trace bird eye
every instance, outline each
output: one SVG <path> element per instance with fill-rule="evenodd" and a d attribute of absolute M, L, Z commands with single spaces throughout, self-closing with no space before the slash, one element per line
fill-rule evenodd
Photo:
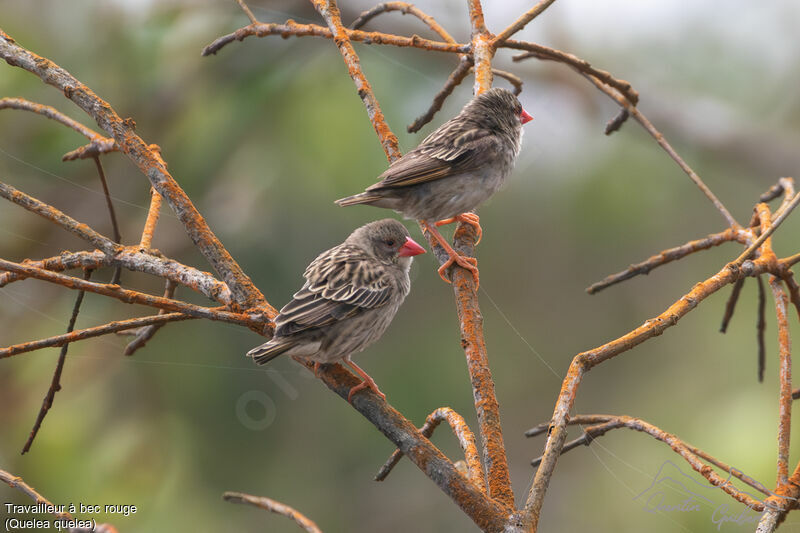
<path fill-rule="evenodd" d="M 384 241 L 387 246 L 392 247 L 395 245 L 395 241 L 393 239 L 389 239 Z"/>

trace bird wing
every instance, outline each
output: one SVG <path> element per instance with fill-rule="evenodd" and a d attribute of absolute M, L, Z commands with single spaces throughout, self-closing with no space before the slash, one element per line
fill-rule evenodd
<path fill-rule="evenodd" d="M 499 141 L 491 131 L 481 128 L 458 129 L 456 126 L 448 128 L 443 126 L 427 137 L 418 147 L 395 162 L 379 177 L 381 181 L 367 188 L 367 191 L 408 186 L 431 181 L 476 169 L 486 162 L 492 160 L 492 155 L 499 150 Z"/>
<path fill-rule="evenodd" d="M 314 328 L 322 327 L 354 316 L 366 310 L 385 305 L 391 297 L 393 286 L 389 276 L 379 263 L 369 256 L 360 248 L 348 245 L 341 245 L 324 252 L 309 265 L 304 274 L 307 281 L 288 304 L 282 308 L 276 320 L 276 334 L 283 336 Z"/>

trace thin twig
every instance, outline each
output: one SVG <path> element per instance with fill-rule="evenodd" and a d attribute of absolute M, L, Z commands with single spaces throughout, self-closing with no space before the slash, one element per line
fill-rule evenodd
<path fill-rule="evenodd" d="M 605 82 L 594 75 L 575 69 L 590 81 L 599 89 L 613 99 L 622 107 L 626 109 L 635 118 L 687 175 L 711 202 L 720 213 L 731 228 L 738 229 L 739 225 L 727 209 L 693 169 L 682 159 L 664 137 L 647 118 L 638 109 L 629 99 L 608 86 Z"/>
<path fill-rule="evenodd" d="M 761 234 L 737 259 L 733 261 L 733 264 L 739 266 L 750 257 L 750 255 L 762 245 L 782 223 L 800 202 L 800 192 L 795 195 L 782 211 L 765 230 L 762 230 Z"/>
<path fill-rule="evenodd" d="M 96 167 L 103 189 L 110 218 L 112 225 L 114 240 L 117 244 L 121 244 L 121 236 L 113 203 L 102 164 L 98 156 L 94 156 L 94 160 Z M 110 283 L 115 284 L 119 284 L 121 272 L 121 267 L 117 266 L 115 269 Z"/>
<path fill-rule="evenodd" d="M 138 349 L 142 347 L 154 336 L 157 331 L 163 327 L 164 323 L 159 323 L 142 327 L 137 331 L 133 340 L 128 343 L 123 353 L 127 356 L 133 355 Z M 167 280 L 163 297 L 166 298 L 173 298 L 177 285 L 170 280 Z M 161 315 L 167 314 L 165 310 L 161 309 L 158 314 Z"/>
<path fill-rule="evenodd" d="M 378 428 L 390 440 L 447 495 L 451 497 L 459 507 L 482 531 L 504 531 L 505 523 L 510 510 L 499 502 L 488 497 L 473 483 L 460 473 L 453 463 L 437 448 L 408 420 L 387 403 L 379 400 L 378 396 L 370 391 L 353 396 L 352 406 Z M 347 371 L 340 365 L 327 365 L 319 370 L 319 377 L 327 386 L 345 401 L 351 388 L 361 382 L 359 378 Z M 306 363 L 307 367 L 313 368 L 313 364 Z"/>
<path fill-rule="evenodd" d="M 501 45 L 502 47 L 529 51 L 513 57 L 513 61 L 517 62 L 531 57 L 542 60 L 549 60 L 567 64 L 582 74 L 589 75 L 620 92 L 627 101 L 634 105 L 638 104 L 639 98 L 638 92 L 625 80 L 616 78 L 607 71 L 595 68 L 587 61 L 575 55 L 542 45 L 525 41 L 509 40 Z"/>
<path fill-rule="evenodd" d="M 793 272 L 786 266 L 786 259 L 780 263 L 785 267 L 781 269 L 780 274 L 783 280 L 786 284 L 789 291 L 789 297 L 798 314 L 798 319 L 800 319 L 800 287 L 794 279 Z"/>
<path fill-rule="evenodd" d="M 785 518 L 789 510 L 797 508 L 800 495 L 800 463 L 798 463 L 786 486 L 782 490 L 763 501 L 766 508 L 762 515 L 755 533 L 772 533 Z"/>
<path fill-rule="evenodd" d="M 310 519 L 295 509 L 287 505 L 265 497 L 260 497 L 238 492 L 226 492 L 222 495 L 224 500 L 233 503 L 248 504 L 286 517 L 292 520 L 300 527 L 309 533 L 322 533 L 318 526 Z"/>
<path fill-rule="evenodd" d="M 140 241 L 140 247 L 146 249 L 151 248 L 155 230 L 159 218 L 162 201 L 162 197 L 155 189 L 151 188 L 151 199 L 146 220 Z"/>
<path fill-rule="evenodd" d="M 135 132 L 135 122 L 130 119 L 122 119 L 109 104 L 101 99 L 85 85 L 53 62 L 22 47 L 0 29 L 0 55 L 9 65 L 21 68 L 39 77 L 43 82 L 59 89 L 68 98 L 96 120 L 102 129 L 113 136 L 120 148 L 148 178 L 151 184 L 166 199 L 200 252 L 210 263 L 230 289 L 236 304 L 244 308 L 260 307 L 271 313 L 276 311 L 266 301 L 264 297 L 211 230 L 195 206 L 168 171 L 160 153 L 141 139 Z"/>
<path fill-rule="evenodd" d="M 586 293 L 594 294 L 610 286 L 642 274 L 647 274 L 655 268 L 679 259 L 698 251 L 709 249 L 727 242 L 732 242 L 738 240 L 739 236 L 737 232 L 729 228 L 723 232 L 711 234 L 704 238 L 692 241 L 676 247 L 665 250 L 653 256 L 642 262 L 630 265 L 627 269 L 618 273 L 611 275 L 587 288 Z"/>
<path fill-rule="evenodd" d="M 622 415 L 575 415 L 567 424 L 572 425 L 581 425 L 584 432 L 582 436 L 564 445 L 561 454 L 582 445 L 588 445 L 595 439 L 614 429 L 626 428 L 648 434 L 656 439 L 669 445 L 713 485 L 720 486 L 724 491 L 726 486 L 736 490 L 728 480 L 723 480 L 709 469 L 702 467 L 697 460 L 698 458 L 710 463 L 746 484 L 768 496 L 772 494 L 765 486 L 739 470 L 726 464 L 705 452 L 691 445 L 653 425 L 641 419 Z M 540 425 L 527 431 L 525 435 L 539 434 Z M 745 493 L 729 493 L 740 501 L 739 497 L 749 497 Z M 541 462 L 542 456 L 532 461 L 532 466 L 537 466 Z"/>
<path fill-rule="evenodd" d="M 33 102 L 20 98 L 0 98 L 0 109 L 17 109 L 30 111 L 52 119 L 74 130 L 89 139 L 90 143 L 68 153 L 63 156 L 62 160 L 67 161 L 89 157 L 94 157 L 102 153 L 106 153 L 119 150 L 114 140 L 103 136 L 79 122 L 65 115 L 53 107 Z"/>
<path fill-rule="evenodd" d="M 100 161 L 99 157 L 94 157 L 96 168 L 102 185 L 113 230 L 113 239 L 117 244 L 121 244 L 121 236 L 117 219 L 104 170 Z"/>
<path fill-rule="evenodd" d="M 764 285 L 761 276 L 757 277 L 758 284 L 757 327 L 757 336 L 758 358 L 757 362 L 758 378 L 758 382 L 763 382 L 765 370 L 766 356 L 765 352 L 766 308 L 766 302 Z"/>
<path fill-rule="evenodd" d="M 726 306 L 720 329 L 720 333 L 726 333 L 730 321 L 734 313 L 735 309 L 740 293 L 746 279 L 743 278 L 738 280 L 734 285 L 728 300 Z"/>
<path fill-rule="evenodd" d="M 511 36 L 521 30 L 530 22 L 551 5 L 556 0 L 542 0 L 521 16 L 513 23 L 496 36 L 494 38 L 491 45 L 496 48 L 504 43 Z"/>
<path fill-rule="evenodd" d="M 251 24 L 241 28 L 232 33 L 220 37 L 205 47 L 201 53 L 202 56 L 214 55 L 223 47 L 235 41 L 240 41 L 251 36 L 264 37 L 272 35 L 278 35 L 284 38 L 292 36 L 314 36 L 331 39 L 333 38 L 333 34 L 329 28 L 313 24 L 300 24 L 291 19 L 282 24 L 272 23 L 263 23 Z M 449 43 L 425 39 L 416 35 L 408 37 L 378 32 L 368 32 L 343 28 L 344 33 L 351 41 L 362 42 L 366 44 L 388 45 L 400 47 L 411 47 L 424 50 L 461 54 L 469 52 L 469 44 Z"/>
<path fill-rule="evenodd" d="M 779 196 L 784 192 L 784 185 L 781 178 L 778 182 L 770 187 L 766 192 L 761 194 L 759 198 L 759 202 L 763 203 L 767 203 L 773 200 Z"/>
<path fill-rule="evenodd" d="M 443 421 L 447 422 L 457 439 L 461 448 L 464 453 L 468 479 L 474 483 L 484 492 L 486 490 L 483 473 L 474 435 L 462 417 L 449 407 L 442 407 L 431 413 L 427 418 L 419 432 L 429 439 L 438 425 Z M 383 481 L 403 456 L 403 452 L 398 449 L 391 456 L 375 476 L 375 481 Z"/>
<path fill-rule="evenodd" d="M 75 526 L 71 527 L 69 523 L 75 521 L 72 515 L 66 510 L 68 506 L 66 504 L 58 505 L 53 504 L 24 481 L 21 477 L 15 476 L 4 470 L 0 470 L 0 480 L 11 487 L 20 491 L 34 500 L 39 507 L 37 511 L 54 515 L 59 523 L 64 523 L 64 527 L 60 528 L 71 533 L 118 533 L 118 529 L 108 523 L 96 524 L 89 528 Z"/>
<path fill-rule="evenodd" d="M 359 16 L 350 26 L 350 29 L 355 30 L 359 29 L 376 16 L 387 12 L 398 11 L 404 14 L 409 14 L 416 17 L 424 23 L 447 43 L 456 43 L 455 39 L 431 16 L 425 13 L 417 7 L 410 3 L 399 1 L 391 1 L 379 4 L 371 9 L 363 12 Z"/>
<path fill-rule="evenodd" d="M 252 12 L 243 0 L 236 0 L 239 5 L 241 8 L 246 14 L 252 23 L 257 23 L 259 22 L 256 18 Z"/>
<path fill-rule="evenodd" d="M 630 116 L 630 113 L 625 109 L 621 109 L 616 116 L 608 121 L 604 130 L 604 135 L 610 135 L 615 132 L 619 130 L 624 124 Z"/>
<path fill-rule="evenodd" d="M 778 209 L 774 212 L 772 217 L 773 221 L 786 209 L 789 207 L 792 199 L 795 195 L 794 180 L 790 177 L 781 177 L 779 181 L 784 197 L 781 204 Z"/>
<path fill-rule="evenodd" d="M 784 259 L 783 262 L 786 266 L 786 267 L 790 267 L 800 262 L 800 253 L 797 253 Z"/>
<path fill-rule="evenodd" d="M 649 339 L 662 334 L 667 329 L 677 324 L 681 318 L 694 309 L 705 299 L 727 285 L 735 282 L 743 276 L 755 276 L 765 273 L 772 265 L 765 260 L 759 259 L 744 264 L 739 268 L 731 268 L 727 265 L 715 275 L 695 285 L 691 291 L 674 303 L 657 317 L 647 321 L 641 326 L 615 340 L 589 351 L 580 353 L 573 358 L 563 382 L 555 407 L 541 464 L 537 470 L 533 483 L 529 491 L 524 511 L 519 523 L 532 530 L 536 529 L 546 491 L 567 436 L 566 425 L 579 387 L 584 375 L 595 366 L 633 348 Z"/>
<path fill-rule="evenodd" d="M 791 353 L 787 312 L 788 299 L 778 278 L 771 276 L 769 283 L 775 300 L 778 332 L 780 363 L 780 391 L 779 414 L 777 475 L 779 493 L 788 483 L 788 467 L 791 421 L 792 391 L 791 362 Z"/>
<path fill-rule="evenodd" d="M 45 397 L 30 434 L 22 450 L 23 455 L 28 452 L 40 428 L 44 418 L 52 406 L 56 392 L 61 390 L 60 380 L 69 346 L 69 343 L 64 343 L 61 348 L 58 360 L 51 382 L 51 384 Z M 66 334 L 68 335 L 73 332 L 85 293 L 84 291 L 79 291 L 75 301 L 70 319 L 67 327 Z M 88 281 L 91 277 L 92 271 L 87 269 L 84 274 L 84 280 Z"/>
<path fill-rule="evenodd" d="M 450 75 L 442 88 L 434 97 L 430 107 L 425 113 L 414 120 L 407 128 L 408 133 L 415 133 L 432 120 L 435 115 L 441 108 L 445 100 L 453 91 L 469 74 L 473 64 L 473 59 L 469 56 L 465 55 L 460 58 L 460 63 Z"/>
<path fill-rule="evenodd" d="M 21 477 L 15 476 L 4 470 L 0 470 L 0 481 L 2 481 L 12 488 L 16 489 L 28 496 L 36 503 L 44 506 L 43 511 L 54 515 L 58 520 L 69 521 L 74 520 L 73 516 L 65 510 L 67 505 L 56 505 L 52 503 L 24 481 Z"/>
<path fill-rule="evenodd" d="M 435 113 L 440 110 L 445 100 L 469 73 L 473 65 L 472 55 L 467 54 L 460 54 L 459 64 L 449 77 L 444 86 L 434 98 L 432 104 L 426 112 L 406 128 L 409 133 L 414 133 L 418 131 L 434 117 Z M 455 39 L 431 17 L 412 5 L 405 2 L 384 2 L 361 14 L 357 20 L 351 25 L 352 29 L 357 29 L 379 14 L 390 11 L 399 11 L 412 14 L 424 22 L 446 42 L 452 44 L 456 43 Z M 512 74 L 500 71 L 496 71 L 505 77 L 514 85 L 517 95 L 521 90 L 521 80 Z"/>
<path fill-rule="evenodd" d="M 163 257 L 141 251 L 138 247 L 125 247 L 113 256 L 107 255 L 100 251 L 86 252 L 63 252 L 58 256 L 37 261 L 23 260 L 21 264 L 42 270 L 61 271 L 77 268 L 94 269 L 110 266 L 120 266 L 132 271 L 141 272 L 172 281 L 195 291 L 227 307 L 232 301 L 230 291 L 227 286 L 208 273 Z M 0 287 L 25 278 L 25 274 L 14 272 L 0 272 Z"/>
<path fill-rule="evenodd" d="M 24 193 L 5 183 L 0 183 L 0 196 L 9 200 L 26 209 L 39 215 L 81 238 L 108 254 L 113 254 L 120 250 L 121 246 L 110 239 L 98 233 L 85 224 L 81 224 L 59 210 Z"/>
<path fill-rule="evenodd" d="M 171 299 L 155 296 L 132 290 L 124 289 L 117 285 L 89 282 L 70 276 L 0 259 L 0 270 L 6 270 L 20 273 L 28 277 L 34 278 L 60 285 L 73 290 L 83 290 L 116 298 L 126 303 L 134 303 L 168 310 L 174 312 L 179 312 L 200 318 L 204 318 L 260 328 L 269 323 L 261 313 L 248 313 L 244 314 L 199 306 Z"/>
<path fill-rule="evenodd" d="M 49 118 L 66 126 L 79 133 L 90 140 L 101 137 L 98 133 L 79 122 L 65 115 L 53 107 L 37 103 L 21 98 L 4 97 L 6 98 L 0 98 L 0 110 L 5 109 L 13 109 L 30 111 Z"/>
<path fill-rule="evenodd" d="M 84 329 L 35 341 L 20 344 L 0 349 L 0 358 L 4 358 L 49 347 L 58 347 L 66 344 L 121 331 L 126 331 L 158 324 L 164 324 L 168 322 L 182 321 L 197 318 L 183 313 L 167 313 L 132 319 L 111 322 L 103 325 Z"/>
<path fill-rule="evenodd" d="M 507 80 L 514 87 L 513 94 L 518 96 L 522 91 L 523 82 L 519 77 L 512 73 L 505 71 L 493 68 L 492 71 L 495 76 L 501 77 Z"/>

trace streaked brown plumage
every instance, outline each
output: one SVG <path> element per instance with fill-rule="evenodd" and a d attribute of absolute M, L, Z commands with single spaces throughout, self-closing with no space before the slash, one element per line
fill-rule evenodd
<path fill-rule="evenodd" d="M 247 355 L 253 357 L 257 364 L 264 364 L 281 354 L 302 357 L 318 363 L 333 363 L 342 361 L 352 367 L 365 381 L 351 390 L 348 400 L 359 390 L 368 387 L 383 396 L 372 378 L 350 360 L 351 355 L 361 351 L 379 339 L 387 328 L 410 289 L 409 270 L 413 256 L 424 253 L 424 249 L 411 239 L 405 226 L 394 219 L 383 219 L 365 225 L 355 230 L 343 243 L 320 254 L 305 270 L 306 283 L 281 310 L 275 321 L 275 334 L 271 340 L 249 351 Z"/>
<path fill-rule="evenodd" d="M 472 271 L 477 284 L 478 276 L 474 259 L 459 256 L 439 233 L 435 226 L 460 221 L 476 226 L 480 240 L 481 231 L 477 215 L 470 213 L 500 188 L 510 173 L 520 148 L 523 124 L 531 119 L 514 95 L 506 89 L 494 88 L 479 95 L 466 105 L 458 115 L 435 130 L 416 148 L 394 162 L 379 178 L 379 182 L 367 188 L 365 192 L 335 201 L 342 206 L 364 204 L 393 209 L 408 218 L 418 219 L 447 251 L 451 259 L 438 270 L 444 279 L 444 271 L 454 262 Z"/>

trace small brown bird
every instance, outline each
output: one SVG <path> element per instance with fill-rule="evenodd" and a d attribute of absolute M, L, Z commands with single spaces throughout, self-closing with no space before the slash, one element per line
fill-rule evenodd
<path fill-rule="evenodd" d="M 471 212 L 499 189 L 511 172 L 520 148 L 522 125 L 533 119 L 509 90 L 494 88 L 477 96 L 465 106 L 459 114 L 435 130 L 416 148 L 394 162 L 379 178 L 379 182 L 367 188 L 365 192 L 335 201 L 341 206 L 364 204 L 396 210 L 406 217 L 420 220 L 424 230 L 429 232 L 448 253 L 449 259 L 439 270 L 440 276 L 447 282 L 443 272 L 454 262 L 471 271 L 477 285 L 479 281 L 476 259 L 459 256 L 435 228 L 441 225 L 460 221 L 475 226 L 480 241 L 482 232 L 477 215 Z"/>
<path fill-rule="evenodd" d="M 301 357 L 315 362 L 315 371 L 318 365 L 343 361 L 363 378 L 363 382 L 349 390 L 348 402 L 358 390 L 368 387 L 385 399 L 373 379 L 350 359 L 352 354 L 359 352 L 379 339 L 386 330 L 410 289 L 409 271 L 413 256 L 425 253 L 424 249 L 412 239 L 404 225 L 393 219 L 383 219 L 365 225 L 355 230 L 343 243 L 320 254 L 304 271 L 305 284 L 281 310 L 275 321 L 275 334 L 271 340 L 247 352 L 259 366 L 282 354 Z"/>

